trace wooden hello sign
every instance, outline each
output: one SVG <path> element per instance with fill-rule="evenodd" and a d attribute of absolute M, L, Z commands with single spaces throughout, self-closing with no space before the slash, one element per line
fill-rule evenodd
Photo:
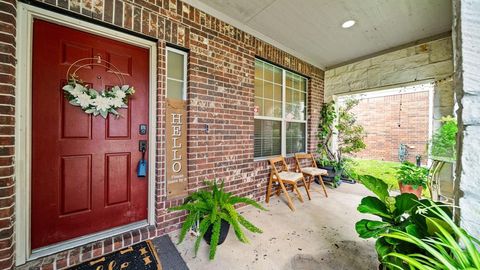
<path fill-rule="evenodd" d="M 186 195 L 188 186 L 187 163 L 187 124 L 186 101 L 182 100 L 175 100 L 167 99 L 166 104 L 166 170 L 167 194 L 168 198 Z"/>

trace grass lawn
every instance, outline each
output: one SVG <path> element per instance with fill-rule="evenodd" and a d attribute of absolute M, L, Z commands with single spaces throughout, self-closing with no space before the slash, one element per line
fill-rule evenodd
<path fill-rule="evenodd" d="M 396 162 L 376 160 L 353 159 L 354 163 L 351 169 L 355 173 L 359 175 L 370 175 L 380 179 L 384 181 L 390 188 L 390 190 L 399 190 L 398 182 L 396 177 L 396 173 L 397 169 L 401 166 L 401 162 Z M 422 197 L 430 197 L 428 189 L 424 189 L 422 193 Z"/>
<path fill-rule="evenodd" d="M 388 161 L 374 160 L 354 159 L 354 163 L 352 167 L 352 171 L 359 175 L 370 175 L 383 180 L 387 184 L 389 185 L 390 189 L 395 190 L 399 190 L 398 183 L 395 174 L 396 174 L 396 170 L 400 167 L 401 163 L 399 162 L 392 162 Z"/>

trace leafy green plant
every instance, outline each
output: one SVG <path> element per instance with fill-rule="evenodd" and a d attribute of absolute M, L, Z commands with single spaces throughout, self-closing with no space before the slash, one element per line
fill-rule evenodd
<path fill-rule="evenodd" d="M 354 168 L 357 164 L 357 163 L 354 159 L 345 157 L 345 158 L 342 159 L 340 163 L 341 169 L 343 173 L 343 176 L 350 177 L 351 177 L 356 174 L 354 172 Z"/>
<path fill-rule="evenodd" d="M 354 162 L 350 159 L 344 159 L 339 161 L 326 159 L 317 159 L 317 164 L 321 166 L 322 167 L 332 167 L 335 174 L 335 175 L 332 182 L 331 183 L 332 187 L 337 188 L 340 184 L 340 183 L 342 176 L 346 176 L 350 170 L 348 169 L 351 167 L 349 163 Z"/>
<path fill-rule="evenodd" d="M 358 104 L 358 100 L 354 99 L 347 99 L 339 108 L 339 112 L 337 116 L 334 102 L 325 103 L 322 108 L 321 113 L 321 121 L 319 125 L 317 136 L 319 141 L 317 150 L 320 155 L 320 158 L 318 164 L 325 167 L 328 166 L 334 166 L 336 174 L 333 180 L 333 187 L 339 186 L 342 176 L 343 175 L 348 174 L 349 160 L 342 155 L 358 152 L 366 147 L 363 141 L 364 135 L 364 128 L 360 125 L 356 124 L 356 116 L 350 111 Z M 334 127 L 336 128 L 338 137 L 338 147 L 336 152 L 333 152 L 330 146 L 331 140 L 334 133 Z M 338 122 L 335 126 L 335 121 L 337 118 Z"/>
<path fill-rule="evenodd" d="M 184 204 L 179 206 L 170 208 L 169 211 L 179 211 L 186 210 L 188 214 L 182 226 L 179 237 L 178 244 L 183 241 L 188 231 L 199 221 L 198 229 L 199 233 L 195 243 L 194 249 L 196 255 L 200 244 L 201 240 L 209 228 L 212 227 L 212 236 L 210 246 L 209 259 L 213 260 L 215 256 L 220 234 L 220 229 L 222 220 L 228 222 L 233 228 L 238 240 L 244 243 L 248 243 L 248 239 L 245 235 L 241 227 L 242 226 L 248 230 L 255 233 L 262 233 L 262 230 L 254 225 L 235 210 L 235 205 L 240 203 L 253 206 L 262 210 L 267 210 L 255 201 L 251 199 L 243 197 L 235 196 L 231 193 L 224 191 L 224 182 L 222 181 L 220 186 L 215 181 L 207 183 L 209 190 L 200 190 L 189 195 L 185 200 Z"/>
<path fill-rule="evenodd" d="M 323 167 L 327 167 L 331 166 L 334 167 L 336 162 L 336 161 L 324 158 L 320 158 L 316 160 L 317 165 L 319 165 Z"/>
<path fill-rule="evenodd" d="M 388 253 L 384 258 L 394 258 L 398 259 L 387 263 L 392 269 L 404 269 L 403 265 L 408 264 L 409 269 L 429 270 L 442 269 L 448 270 L 475 269 L 480 269 L 480 252 L 477 247 L 480 245 L 480 241 L 469 234 L 463 229 L 455 224 L 448 213 L 438 205 L 430 201 L 430 205 L 423 205 L 417 211 L 421 213 L 427 220 L 435 232 L 433 237 L 426 238 L 422 238 L 410 233 L 401 231 L 395 231 L 381 236 L 393 240 L 400 241 L 414 245 L 419 248 L 422 252 L 406 254 L 397 252 Z M 436 217 L 430 217 L 424 214 L 427 212 L 433 213 Z"/>
<path fill-rule="evenodd" d="M 416 213 L 420 203 L 429 204 L 429 200 L 424 200 L 418 201 L 416 196 L 408 193 L 395 196 L 389 195 L 388 186 L 382 180 L 368 175 L 361 175 L 359 180 L 370 190 L 377 196 L 368 196 L 363 198 L 357 209 L 360 213 L 371 214 L 377 216 L 381 220 L 375 220 L 363 219 L 357 222 L 355 228 L 361 238 L 377 238 L 375 246 L 380 261 L 385 261 L 394 262 L 400 264 L 398 257 L 384 257 L 388 254 L 394 252 L 401 254 L 407 254 L 419 251 L 417 246 L 407 242 L 385 237 L 382 235 L 396 231 L 402 231 L 416 236 L 423 237 L 428 235 L 428 228 L 425 217 Z"/>
<path fill-rule="evenodd" d="M 351 177 L 355 178 L 355 176 L 352 169 L 354 162 L 352 159 L 348 158 L 343 158 L 337 162 L 336 161 L 333 165 L 336 173 L 334 181 L 336 186 L 338 186 L 339 185 L 342 178 L 351 178 Z"/>
<path fill-rule="evenodd" d="M 458 130 L 458 128 L 456 119 L 450 116 L 441 118 L 442 126 L 435 133 L 432 137 L 431 146 L 431 152 L 430 154 L 433 159 L 445 159 L 448 161 L 455 161 L 456 157 L 456 137 Z"/>
<path fill-rule="evenodd" d="M 338 122 L 336 126 L 338 133 L 338 141 L 337 158 L 340 162 L 344 158 L 343 155 L 348 154 L 356 153 L 366 148 L 366 144 L 364 143 L 365 133 L 364 128 L 356 122 L 357 120 L 355 115 L 352 111 L 354 107 L 358 105 L 359 101 L 358 99 L 350 98 L 344 101 L 338 110 Z"/>
<path fill-rule="evenodd" d="M 397 177 L 399 181 L 404 185 L 411 185 L 414 189 L 418 189 L 419 186 L 426 188 L 428 177 L 428 169 L 420 166 L 417 166 L 412 163 L 408 162 L 403 162 L 401 166 L 397 171 Z"/>
<path fill-rule="evenodd" d="M 330 147 L 331 139 L 333 135 L 333 128 L 334 122 L 336 118 L 335 104 L 332 100 L 331 102 L 323 104 L 320 114 L 321 119 L 318 128 L 317 135 L 318 141 L 317 150 L 322 160 L 335 160 L 335 157 Z"/>

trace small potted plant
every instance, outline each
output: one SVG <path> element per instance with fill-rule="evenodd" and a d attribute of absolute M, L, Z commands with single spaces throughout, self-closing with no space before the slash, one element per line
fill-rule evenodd
<path fill-rule="evenodd" d="M 422 192 L 425 187 L 426 189 L 428 174 L 428 169 L 424 168 L 420 166 L 417 166 L 410 162 L 403 162 L 401 166 L 397 172 L 397 176 L 401 193 L 410 193 L 415 194 L 420 199 Z"/>
<path fill-rule="evenodd" d="M 197 224 L 198 235 L 194 248 L 196 256 L 202 237 L 210 246 L 209 259 L 213 260 L 216 253 L 217 246 L 223 243 L 227 236 L 231 224 L 238 239 L 244 243 L 248 243 L 248 239 L 245 235 L 241 227 L 242 226 L 248 230 L 255 233 L 262 233 L 262 230 L 251 223 L 235 210 L 235 205 L 240 203 L 253 206 L 262 210 L 267 210 L 252 199 L 236 196 L 230 193 L 224 191 L 224 185 L 223 180 L 219 186 L 215 181 L 207 182 L 209 190 L 200 190 L 189 195 L 185 200 L 184 204 L 169 209 L 169 211 L 187 211 L 187 216 L 183 224 L 180 232 L 178 244 L 183 241 L 188 231 Z"/>

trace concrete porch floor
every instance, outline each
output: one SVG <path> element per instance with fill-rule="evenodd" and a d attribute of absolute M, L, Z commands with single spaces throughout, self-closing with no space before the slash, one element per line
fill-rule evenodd
<path fill-rule="evenodd" d="M 309 202 L 303 188 L 302 196 L 307 199 L 303 204 L 295 197 L 293 201 L 297 209 L 293 213 L 288 207 L 283 196 L 279 197 L 273 195 L 268 206 L 269 212 L 260 211 L 252 207 L 243 208 L 239 211 L 249 220 L 263 230 L 264 234 L 254 234 L 247 231 L 246 235 L 250 240 L 250 245 L 239 242 L 231 229 L 225 242 L 219 247 L 214 261 L 208 261 L 208 253 L 209 247 L 203 240 L 196 259 L 194 255 L 193 247 L 194 237 L 189 237 L 181 244 L 177 246 L 178 250 L 190 269 L 194 270 L 201 269 L 217 270 L 232 269 L 284 269 L 307 270 L 311 269 L 332 270 L 350 269 L 361 270 L 378 269 L 377 257 L 374 247 L 374 241 L 362 239 L 357 236 L 354 226 L 357 221 L 367 216 L 357 212 L 356 207 L 364 196 L 371 194 L 362 184 L 353 185 L 344 183 L 337 189 L 327 189 L 329 197 L 325 197 L 319 185 L 312 183 L 312 200 Z M 174 243 L 178 239 L 176 234 L 171 236 Z"/>

